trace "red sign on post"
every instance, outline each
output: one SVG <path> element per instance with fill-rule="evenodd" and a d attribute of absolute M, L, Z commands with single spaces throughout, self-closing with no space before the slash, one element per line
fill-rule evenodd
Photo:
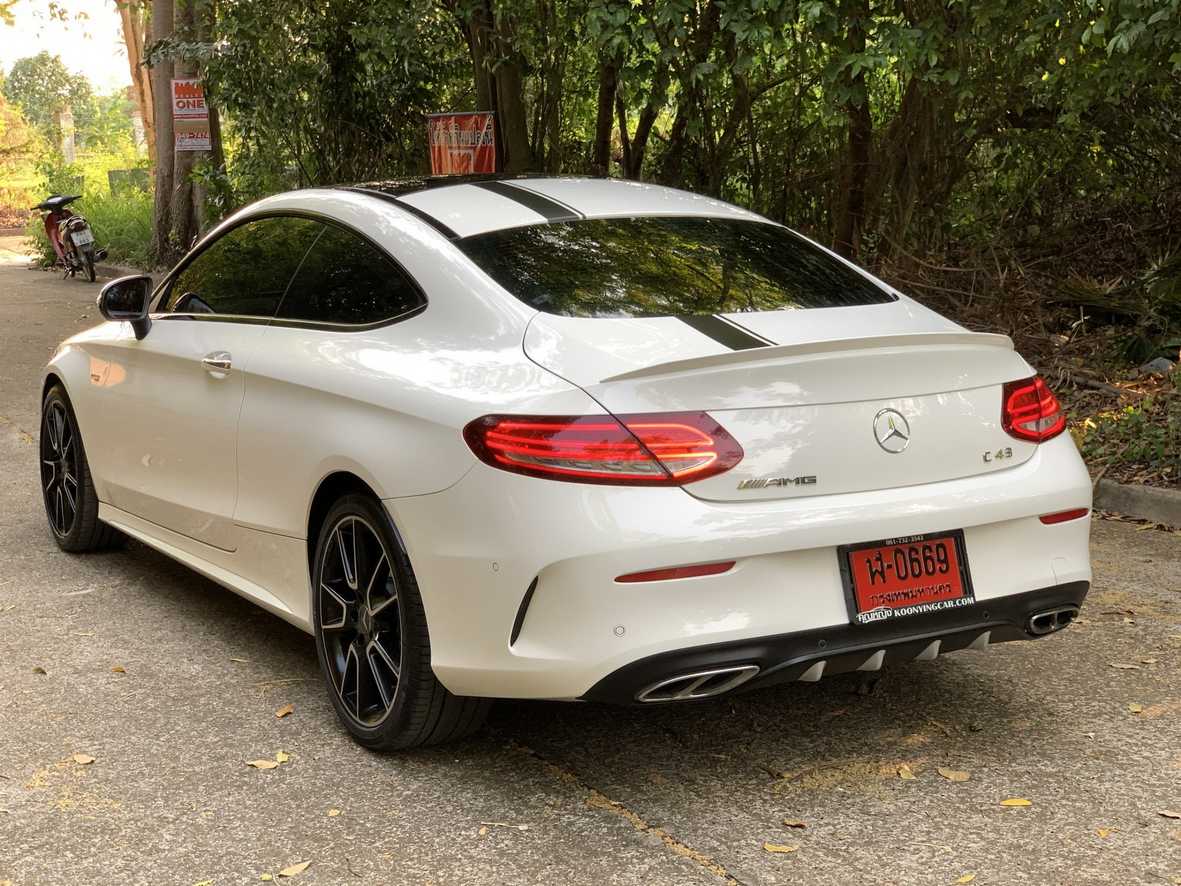
<path fill-rule="evenodd" d="M 203 86 L 199 79 L 172 79 L 171 85 L 175 151 L 209 151 L 212 147 L 208 111 L 205 101 Z"/>
<path fill-rule="evenodd" d="M 470 112 L 433 114 L 428 116 L 428 130 L 432 175 L 454 175 L 496 172 L 496 150 L 493 112 Z"/>

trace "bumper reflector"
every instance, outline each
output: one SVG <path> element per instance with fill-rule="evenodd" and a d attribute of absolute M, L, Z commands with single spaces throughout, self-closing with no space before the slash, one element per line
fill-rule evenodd
<path fill-rule="evenodd" d="M 721 574 L 727 572 L 735 566 L 735 560 L 722 562 L 666 568 L 626 574 L 618 577 L 614 580 L 619 583 L 630 583 L 660 581 Z"/>
<path fill-rule="evenodd" d="M 1064 511 L 1043 515 L 1039 517 L 1040 521 L 1044 524 L 1051 525 L 1081 518 L 1086 516 L 1090 513 L 1090 509 L 1086 508 L 1077 508 Z"/>

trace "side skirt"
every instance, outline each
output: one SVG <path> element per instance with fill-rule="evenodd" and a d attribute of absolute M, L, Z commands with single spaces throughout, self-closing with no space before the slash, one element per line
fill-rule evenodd
<path fill-rule="evenodd" d="M 306 632 L 311 634 L 311 626 L 306 616 L 295 612 L 270 590 L 232 571 L 224 562 L 237 556 L 209 546 L 105 503 L 100 503 L 98 515 L 99 519 L 263 608 Z M 301 548 L 304 541 L 297 540 Z M 306 597 L 306 589 L 301 591 Z"/>

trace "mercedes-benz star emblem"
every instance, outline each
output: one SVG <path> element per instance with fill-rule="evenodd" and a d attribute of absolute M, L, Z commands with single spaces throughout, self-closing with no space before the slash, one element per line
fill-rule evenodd
<path fill-rule="evenodd" d="M 907 419 L 897 410 L 890 408 L 879 410 L 874 419 L 873 426 L 875 439 L 880 447 L 887 452 L 894 454 L 900 453 L 906 449 L 910 441 L 910 429 Z"/>

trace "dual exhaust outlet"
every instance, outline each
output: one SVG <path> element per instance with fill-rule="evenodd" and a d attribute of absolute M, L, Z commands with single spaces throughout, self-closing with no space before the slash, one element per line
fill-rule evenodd
<path fill-rule="evenodd" d="M 1029 619 L 1026 626 L 1027 633 L 1037 636 L 1042 636 L 1065 628 L 1075 620 L 1079 613 L 1079 606 L 1069 605 L 1047 610 L 1033 614 Z"/>

